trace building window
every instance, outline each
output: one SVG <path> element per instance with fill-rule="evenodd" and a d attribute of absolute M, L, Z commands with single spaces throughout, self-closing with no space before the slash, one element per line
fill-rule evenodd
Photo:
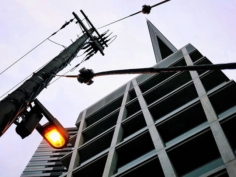
<path fill-rule="evenodd" d="M 205 74 L 200 78 L 204 87 L 206 91 L 207 92 L 219 85 L 223 83 L 225 83 L 229 81 L 229 80 L 224 74 L 222 71 L 217 70 L 215 71 L 211 71 Z"/>
<path fill-rule="evenodd" d="M 157 100 L 161 98 L 178 88 L 190 81 L 191 81 L 191 77 L 189 73 L 190 72 L 181 72 L 183 73 L 178 73 L 169 78 L 170 79 L 165 80 L 165 82 L 159 83 L 154 87 L 153 88 L 146 92 L 145 91 L 144 97 L 147 104 L 148 105 L 149 105 Z"/>
<path fill-rule="evenodd" d="M 190 134 L 198 129 L 201 125 L 206 125 L 203 123 L 207 123 L 207 119 L 205 115 L 204 111 L 200 102 L 198 102 L 194 104 L 175 114 L 169 118 L 159 123 L 156 127 L 161 136 L 161 137 L 163 141 L 167 145 L 169 141 L 173 140 L 177 141 L 179 137 L 185 137 Z M 195 130 L 195 126 L 197 129 Z"/>
<path fill-rule="evenodd" d="M 89 164 L 78 169 L 73 172 L 73 177 L 101 177 L 103 173 L 105 166 L 106 161 L 107 159 L 107 155 L 104 155 L 100 157 L 90 163 Z"/>
<path fill-rule="evenodd" d="M 220 117 L 228 112 L 230 112 L 235 111 L 236 103 L 236 94 L 235 92 L 236 88 L 236 84 L 233 82 L 232 82 L 220 89 L 219 89 L 215 92 L 209 95 L 209 98 L 212 105 L 217 115 Z M 232 111 L 229 111 L 230 110 Z"/>
<path fill-rule="evenodd" d="M 221 122 L 222 128 L 223 129 L 226 136 L 235 154 L 236 154 L 236 137 L 235 139 L 236 131 L 236 127 L 235 129 L 236 121 L 236 115 L 234 112 L 234 115 L 230 116 L 228 119 L 224 120 Z"/>
<path fill-rule="evenodd" d="M 86 118 L 87 127 L 88 127 L 94 123 L 101 119 L 107 115 L 111 113 L 119 108 L 120 108 L 123 98 L 123 96 L 120 97 L 114 101 L 110 103 L 96 112 L 90 116 Z"/>
<path fill-rule="evenodd" d="M 224 164 L 222 160 L 218 149 L 215 141 L 213 137 L 212 132 L 208 129 L 194 136 L 183 142 L 182 142 L 168 150 L 167 151 L 168 154 L 172 164 L 173 164 L 174 168 L 179 176 L 190 177 L 198 177 L 205 173 L 206 173 Z"/>
<path fill-rule="evenodd" d="M 149 177 L 156 176 L 160 177 L 164 177 L 164 174 L 160 164 L 159 160 L 157 156 L 154 157 L 136 166 L 130 170 L 126 171 L 120 175 L 117 176 L 122 177 L 146 177 L 144 176 Z"/>
<path fill-rule="evenodd" d="M 119 111 L 117 111 L 107 116 L 95 124 L 87 128 L 82 132 L 84 140 L 83 144 L 84 143 L 85 143 L 95 137 L 112 127 L 116 125 L 117 119 L 118 119 Z"/>
<path fill-rule="evenodd" d="M 117 146 L 116 150 L 118 157 L 118 159 L 116 168 L 117 172 L 122 171 L 136 163 L 137 163 L 148 156 L 153 154 L 149 154 L 151 153 L 156 153 L 152 150 L 154 150 L 154 146 L 150 136 L 149 132 L 145 132 L 141 134 L 122 144 L 118 147 Z"/>
<path fill-rule="evenodd" d="M 171 114 L 171 112 L 176 110 L 182 106 L 183 106 L 188 103 L 189 103 L 195 99 L 198 98 L 198 95 L 196 91 L 195 86 L 191 83 L 184 86 L 172 93 L 158 101 L 153 103 L 153 105 L 149 106 L 150 113 L 151 113 L 154 120 L 156 121 L 162 117 L 168 114 Z"/>
<path fill-rule="evenodd" d="M 139 114 L 133 116 L 126 120 L 122 122 L 123 135 L 122 137 L 123 141 L 125 139 L 139 130 L 145 127 L 146 127 L 146 123 L 143 115 L 141 111 Z"/>
<path fill-rule="evenodd" d="M 189 54 L 193 62 L 194 62 L 202 58 L 203 57 L 201 53 L 197 50 L 195 50 Z"/>
<path fill-rule="evenodd" d="M 78 152 L 80 156 L 80 164 L 88 160 L 93 157 L 109 148 L 110 146 L 113 135 L 114 129 L 110 131 L 105 133 L 101 136 L 97 138 L 97 139 L 93 141 L 83 145 L 78 151 Z"/>

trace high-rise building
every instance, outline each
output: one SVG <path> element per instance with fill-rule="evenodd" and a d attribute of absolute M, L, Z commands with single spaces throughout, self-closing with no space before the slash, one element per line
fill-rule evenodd
<path fill-rule="evenodd" d="M 66 154 L 72 151 L 73 149 L 72 142 L 68 143 L 66 147 L 62 149 L 55 149 L 50 146 L 45 140 L 42 140 L 42 141 L 24 170 L 21 176 L 22 177 L 45 176 L 59 176 L 65 172 L 67 171 L 67 170 L 61 162 L 60 159 Z M 78 129 L 76 128 L 67 128 L 69 135 L 72 139 L 77 133 Z"/>
<path fill-rule="evenodd" d="M 73 150 L 61 158 L 62 164 L 67 168 L 66 172 L 60 176 L 62 177 L 141 177 L 145 176 L 172 177 L 182 176 L 187 177 L 205 177 L 209 176 L 214 177 L 236 177 L 236 139 L 234 135 L 236 135 L 236 85 L 234 81 L 227 78 L 219 69 L 215 71 L 197 71 L 140 75 L 118 88 L 114 91 L 81 112 L 76 122 L 76 127 L 78 128 L 77 135 L 73 137 Z M 149 20 L 147 22 L 157 64 L 153 66 L 159 68 L 176 66 L 197 65 L 211 64 L 212 63 L 193 46 L 190 43 L 178 50 L 163 36 Z"/>

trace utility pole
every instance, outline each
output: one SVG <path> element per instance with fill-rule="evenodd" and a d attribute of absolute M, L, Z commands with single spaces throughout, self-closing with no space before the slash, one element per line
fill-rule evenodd
<path fill-rule="evenodd" d="M 63 69 L 72 61 L 83 46 L 85 42 L 90 37 L 86 34 L 84 34 L 61 53 L 57 56 L 50 62 L 40 70 L 38 72 L 34 73 L 32 77 L 26 81 L 14 91 L 3 99 L 0 103 L 0 137 L 7 130 L 12 123 L 14 123 L 17 118 L 37 96 L 44 88 L 46 88 L 49 83 L 57 73 Z M 90 29 L 89 32 L 92 34 L 94 31 L 94 29 Z"/>
<path fill-rule="evenodd" d="M 102 37 L 107 33 L 102 34 L 101 36 L 81 9 L 82 13 L 92 28 L 88 30 L 84 24 L 74 12 L 72 13 L 77 21 L 82 27 L 85 33 L 61 53 L 53 59 L 45 66 L 37 72 L 33 74 L 31 78 L 26 81 L 14 91 L 10 94 L 0 101 L 0 136 L 2 136 L 5 132 L 13 123 L 20 123 L 16 122 L 19 116 L 23 115 L 28 106 L 32 108 L 31 104 L 43 89 L 46 88 L 49 83 L 56 74 L 63 69 L 74 59 L 77 54 L 83 47 L 88 39 L 90 39 L 90 41 L 85 48 L 90 46 L 89 50 L 90 52 L 87 57 L 88 60 L 98 50 L 104 55 L 102 46 L 106 45 L 107 39 Z M 95 31 L 99 37 L 94 38 L 91 34 Z"/>

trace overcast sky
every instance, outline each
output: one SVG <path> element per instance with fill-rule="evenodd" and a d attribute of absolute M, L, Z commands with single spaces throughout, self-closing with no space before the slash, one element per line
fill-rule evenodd
<path fill-rule="evenodd" d="M 149 67 L 155 64 L 155 59 L 146 22 L 147 17 L 178 49 L 189 43 L 193 44 L 202 54 L 206 56 L 214 63 L 222 63 L 235 62 L 236 56 L 236 0 L 229 0 L 225 1 L 217 0 L 173 0 L 167 3 L 153 9 L 149 15 L 140 14 L 100 30 L 101 33 L 108 29 L 118 36 L 116 40 L 105 50 L 105 57 L 98 53 L 76 70 L 69 74 L 77 74 L 81 67 L 92 69 L 96 72 L 117 69 Z M 159 2 L 154 0 L 137 0 L 133 1 L 121 0 L 72 0 L 68 1 L 58 0 L 0 0 L 0 72 L 28 51 L 61 27 L 65 22 L 73 18 L 72 13 L 74 11 L 82 18 L 80 11 L 82 9 L 90 19 L 95 27 L 99 27 L 140 10 L 143 4 L 152 5 Z M 127 75 L 125 76 L 114 76 L 102 77 L 94 79 L 94 84 L 90 86 L 79 84 L 76 79 L 72 79 L 62 78 L 43 91 L 38 98 L 49 111 L 66 127 L 73 127 L 78 116 L 81 111 L 125 83 L 135 76 Z M 42 139 L 36 130 L 30 136 L 23 140 L 15 133 L 15 125 L 12 125 L 10 129 L 0 138 L 0 167 L 1 177 L 19 177 Z M 16 84 L 62 51 L 62 47 L 47 41 L 9 70 L 0 76 L 0 96 L 10 89 Z M 73 42 L 81 32 L 80 28 L 73 23 L 50 39 L 69 47 L 72 38 Z M 234 70 L 225 72 L 230 79 L 236 79 Z M 71 67 L 79 63 L 82 57 L 72 60 Z M 68 67 L 61 72 L 68 71 L 70 67 Z"/>

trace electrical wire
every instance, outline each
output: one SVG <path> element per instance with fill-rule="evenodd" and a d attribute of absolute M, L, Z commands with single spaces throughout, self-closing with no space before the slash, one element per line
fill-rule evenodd
<path fill-rule="evenodd" d="M 66 72 L 62 75 L 60 75 L 62 76 L 58 78 L 53 81 L 46 86 L 48 86 L 52 84 L 58 80 L 62 77 L 66 75 L 66 74 L 75 70 L 78 66 L 84 62 L 86 57 L 84 57 L 81 62 L 76 65 L 71 69 Z M 82 53 L 82 55 L 83 55 L 83 54 Z"/>
<path fill-rule="evenodd" d="M 46 86 L 48 86 L 54 83 L 62 77 L 64 76 L 72 70 L 70 70 L 64 73 L 64 74 L 53 81 Z"/>
<path fill-rule="evenodd" d="M 0 97 L 1 98 L 8 94 L 8 93 L 18 86 L 29 78 L 31 78 L 29 77 L 33 75 L 31 74 L 29 75 L 24 79 L 17 84 L 2 95 Z M 27 53 L 22 57 L 21 58 L 21 59 L 25 56 L 31 52 L 40 45 L 47 40 L 48 40 L 58 45 L 61 45 L 49 39 L 51 37 L 49 37 L 43 41 L 35 47 L 30 51 Z M 51 60 L 45 64 L 41 67 L 35 71 L 34 72 L 34 73 L 38 71 L 48 64 Z M 59 31 L 61 30 L 59 30 L 55 32 L 50 36 L 56 35 L 55 34 Z M 56 80 L 49 84 L 47 85 L 49 85 L 56 81 L 57 80 L 59 79 L 56 79 Z M 4 73 L 7 69 L 11 68 L 9 66 L 6 70 L 5 68 L 5 71 L 3 71 Z M 84 52 L 82 55 L 76 56 L 79 57 L 85 54 Z M 64 74 L 66 74 L 70 71 L 69 69 L 69 71 Z M 17 62 L 16 60 L 15 64 Z"/>
<path fill-rule="evenodd" d="M 27 80 L 32 74 L 31 74 L 17 84 L 9 90 L 6 92 L 1 96 L 0 97 L 1 98 L 7 94 L 19 85 L 23 82 Z"/>
<path fill-rule="evenodd" d="M 86 53 L 84 51 L 84 53 L 78 56 L 75 57 L 80 57 Z"/>
<path fill-rule="evenodd" d="M 79 65 L 80 67 L 80 63 L 81 64 L 85 61 L 86 55 L 82 60 L 81 62 L 76 65 L 71 69 L 66 72 L 62 75 L 60 75 L 60 77 L 56 79 L 55 80 L 48 84 L 48 86 L 52 84 L 58 80 L 62 77 L 67 77 L 65 75 L 70 72 L 74 71 Z M 113 36 L 109 39 L 115 38 L 108 44 L 108 45 L 112 43 L 117 37 L 117 35 Z M 79 57 L 85 54 L 85 51 L 82 55 L 76 57 Z"/>
<path fill-rule="evenodd" d="M 64 28 L 74 20 L 75 19 L 71 19 L 68 23 L 67 21 L 64 25 L 63 24 L 61 28 L 48 37 L 38 44 L 25 54 L 10 65 L 0 73 L 0 75 L 1 75 L 9 69 L 14 65 L 17 63 L 30 53 L 46 41 L 51 37 L 55 35 L 56 33 L 57 35 L 57 31 L 58 32 Z"/>
<path fill-rule="evenodd" d="M 139 11 L 137 12 L 136 12 L 130 15 L 115 21 L 105 25 L 98 28 L 96 29 L 100 29 L 110 25 L 116 23 L 125 19 L 133 16 L 138 14 L 142 12 L 143 11 Z M 153 5 L 150 7 L 152 8 L 167 2 L 171 0 L 165 0 L 161 2 Z"/>
<path fill-rule="evenodd" d="M 49 39 L 48 40 L 53 43 L 63 47 L 65 50 L 66 47 L 60 44 L 53 41 Z"/>
<path fill-rule="evenodd" d="M 1 99 L 3 97 L 15 88 L 22 83 L 32 76 L 34 74 L 31 74 L 29 75 L 24 79 L 17 84 L 9 90 L 2 95 L 0 97 Z M 37 72 L 45 66 L 50 62 L 51 62 L 51 60 L 45 64 L 41 67 L 35 71 L 33 72 L 36 73 Z M 80 57 L 86 53 L 84 51 L 84 53 L 76 57 Z M 56 42 L 52 41 L 49 39 L 49 40 L 54 43 Z M 66 74 L 70 71 L 72 70 L 70 70 L 66 73 L 64 74 Z M 83 60 L 80 64 L 83 62 L 84 62 Z M 79 66 L 78 64 L 77 68 Z M 52 83 L 48 84 L 49 85 Z M 59 43 L 58 45 L 60 45 Z"/>
<path fill-rule="evenodd" d="M 25 81 L 31 76 L 34 74 L 31 74 L 29 75 L 24 79 L 17 84 L 9 90 L 2 95 L 0 97 L 1 99 L 3 97 L 15 88 L 19 85 Z M 50 62 L 51 62 L 51 60 L 39 68 L 35 71 L 33 72 L 36 73 L 37 72 L 45 66 Z"/>
<path fill-rule="evenodd" d="M 0 73 L 0 75 L 4 73 L 5 72 L 14 65 L 26 56 L 31 52 L 42 44 L 47 40 L 48 40 L 49 37 L 45 39 L 33 48 L 21 57 L 17 60 L 14 62 Z"/>
<path fill-rule="evenodd" d="M 116 40 L 117 36 L 117 35 L 113 36 L 109 39 L 115 38 L 110 42 L 107 44 L 109 45 Z"/>
<path fill-rule="evenodd" d="M 44 40 L 34 47 L 29 51 L 17 60 L 14 62 L 0 73 L 0 75 L 4 73 L 5 72 L 14 65 L 26 56 L 38 47 L 46 41 L 51 37 L 57 33 L 59 31 L 60 31 L 60 29 L 57 31 L 55 32 L 51 35 L 45 39 Z"/>

